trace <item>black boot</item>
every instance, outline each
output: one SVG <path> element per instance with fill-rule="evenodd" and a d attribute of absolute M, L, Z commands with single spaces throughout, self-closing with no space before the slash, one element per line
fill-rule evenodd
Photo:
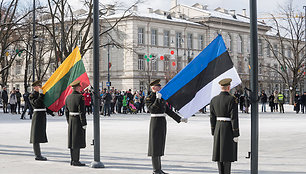
<path fill-rule="evenodd" d="M 152 160 L 153 174 L 163 174 L 161 172 L 161 168 L 160 157 L 158 156 L 152 156 Z"/>
<path fill-rule="evenodd" d="M 158 157 L 159 165 L 160 163 L 160 169 L 161 167 L 161 157 Z M 160 173 L 163 174 L 170 174 L 168 173 L 167 173 L 162 170 L 160 170 Z"/>
<path fill-rule="evenodd" d="M 219 174 L 224 174 L 224 169 L 223 162 L 217 162 L 218 166 L 218 168 Z"/>
<path fill-rule="evenodd" d="M 80 153 L 80 149 L 78 148 L 74 148 L 76 149 L 70 149 L 71 155 L 71 165 L 74 166 L 85 166 L 85 164 L 80 162 L 79 159 Z"/>
<path fill-rule="evenodd" d="M 231 162 L 223 162 L 224 170 L 224 174 L 230 174 L 231 172 Z"/>
<path fill-rule="evenodd" d="M 41 155 L 40 147 L 40 144 L 38 143 L 33 143 L 33 147 L 35 156 L 35 160 L 45 161 L 48 159 L 44 157 Z"/>

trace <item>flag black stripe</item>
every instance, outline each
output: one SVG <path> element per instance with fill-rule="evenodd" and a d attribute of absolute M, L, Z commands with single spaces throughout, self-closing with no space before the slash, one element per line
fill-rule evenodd
<path fill-rule="evenodd" d="M 208 84 L 214 79 L 225 72 L 233 67 L 233 63 L 228 53 L 228 51 L 226 51 L 218 57 L 216 58 L 208 64 L 208 66 L 193 79 L 188 83 L 180 89 L 167 100 L 170 104 L 178 110 L 179 110 L 185 105 L 188 103 L 195 97 L 196 93 Z"/>

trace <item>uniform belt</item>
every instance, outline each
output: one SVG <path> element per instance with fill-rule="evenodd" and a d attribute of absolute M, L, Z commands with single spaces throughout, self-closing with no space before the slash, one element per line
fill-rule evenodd
<path fill-rule="evenodd" d="M 231 118 L 225 117 L 217 117 L 217 120 L 220 121 L 231 121 Z"/>
<path fill-rule="evenodd" d="M 42 111 L 46 111 L 46 108 L 42 108 L 40 109 L 35 109 L 32 111 L 37 112 Z"/>
<path fill-rule="evenodd" d="M 151 114 L 151 117 L 165 117 L 165 114 Z"/>
<path fill-rule="evenodd" d="M 80 113 L 78 112 L 69 112 L 69 115 L 74 116 L 80 115 Z"/>

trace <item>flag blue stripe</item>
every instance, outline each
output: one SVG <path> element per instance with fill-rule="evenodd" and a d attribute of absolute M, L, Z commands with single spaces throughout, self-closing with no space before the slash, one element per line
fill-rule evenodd
<path fill-rule="evenodd" d="M 218 57 L 226 51 L 226 47 L 222 37 L 223 36 L 219 35 L 195 58 L 181 71 L 160 91 L 162 95 L 162 97 L 166 100 L 172 96 L 174 94 L 180 89 L 188 83 L 206 68 L 208 64 L 216 58 Z"/>

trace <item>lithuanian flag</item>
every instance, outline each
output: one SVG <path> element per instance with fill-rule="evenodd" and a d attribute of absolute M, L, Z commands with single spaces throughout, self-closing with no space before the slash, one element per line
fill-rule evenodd
<path fill-rule="evenodd" d="M 90 85 L 89 79 L 85 70 L 85 68 L 83 62 L 81 58 L 81 55 L 78 47 L 76 47 L 73 51 L 58 68 L 52 75 L 44 85 L 42 88 L 45 94 L 44 103 L 46 107 L 55 112 L 56 112 L 65 105 L 65 101 L 67 96 L 72 93 L 72 89 L 70 85 L 73 81 L 78 80 L 82 81 L 81 82 L 81 90 L 82 90 Z"/>

